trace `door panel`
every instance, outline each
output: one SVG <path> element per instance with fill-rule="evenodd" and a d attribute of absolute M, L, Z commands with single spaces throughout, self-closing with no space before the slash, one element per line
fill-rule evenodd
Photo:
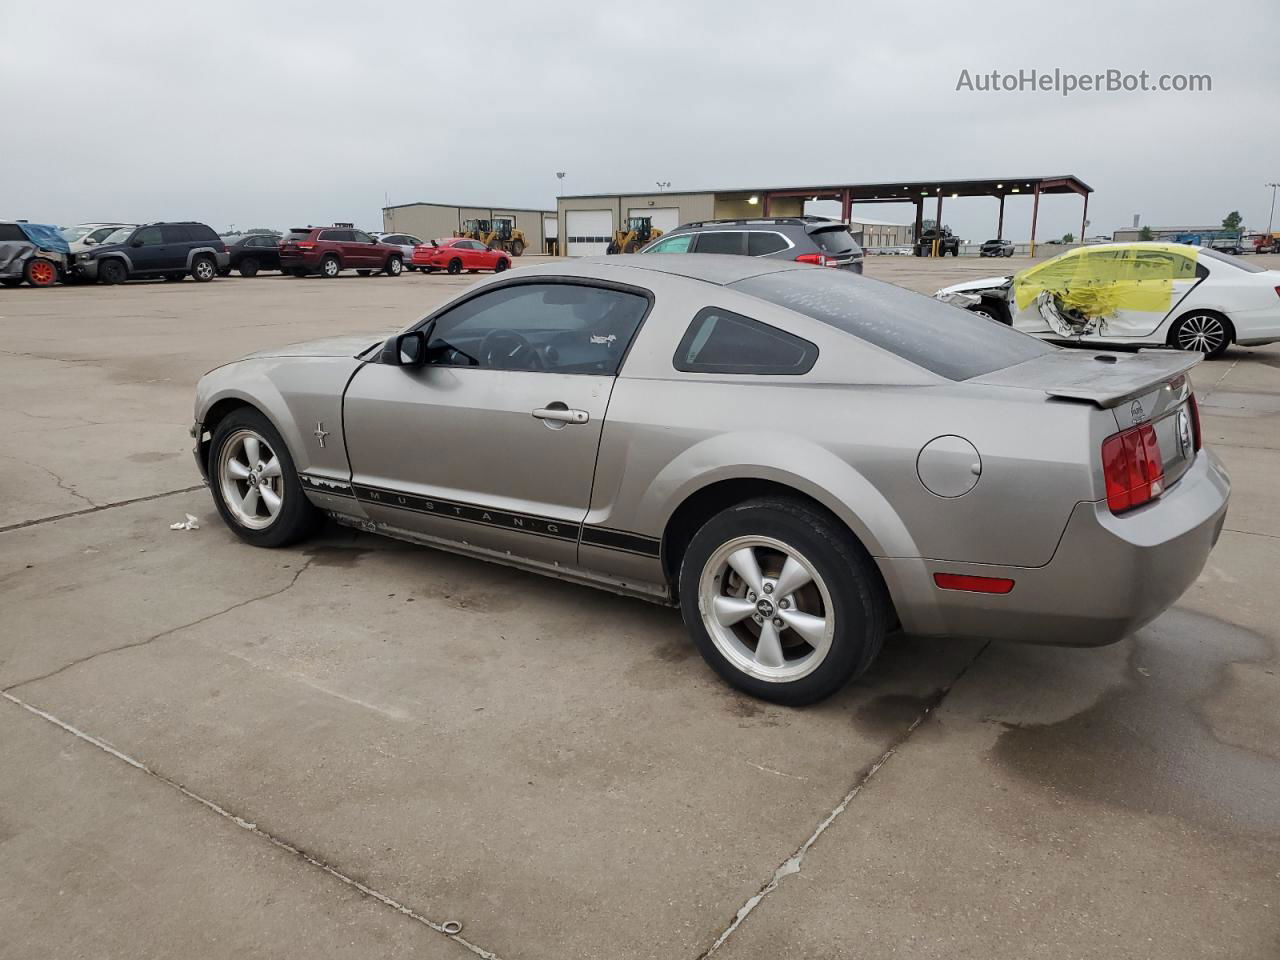
<path fill-rule="evenodd" d="M 138 230 L 132 238 L 129 253 L 135 272 L 156 272 L 168 269 L 166 252 L 169 245 L 164 242 L 160 226 L 148 226 Z M 141 246 L 132 246 L 132 242 L 141 241 Z"/>
<path fill-rule="evenodd" d="M 348 389 L 344 405 L 344 428 L 357 494 L 371 519 L 426 534 L 545 562 L 575 565 L 578 529 L 587 511 L 600 433 L 614 377 L 445 366 L 410 368 L 370 363 L 361 369 Z M 554 406 L 587 413 L 585 424 L 536 419 L 533 411 Z"/>

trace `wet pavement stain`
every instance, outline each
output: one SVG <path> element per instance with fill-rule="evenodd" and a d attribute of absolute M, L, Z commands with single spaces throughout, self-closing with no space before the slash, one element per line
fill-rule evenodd
<path fill-rule="evenodd" d="M 869 735 L 900 734 L 909 728 L 913 722 L 940 699 L 940 691 L 935 691 L 925 695 L 898 693 L 880 695 L 857 707 L 854 716 L 854 725 L 862 732 Z"/>
<path fill-rule="evenodd" d="M 1175 608 L 1135 635 L 1127 682 L 1108 691 L 1093 706 L 1062 721 L 1043 724 L 1008 724 L 991 752 L 992 759 L 1007 770 L 1063 793 L 1147 814 L 1170 815 L 1214 830 L 1280 840 L 1280 762 L 1219 740 L 1201 713 L 1202 704 L 1228 682 L 1225 673 L 1231 663 L 1267 661 L 1271 653 L 1266 640 L 1231 624 Z"/>

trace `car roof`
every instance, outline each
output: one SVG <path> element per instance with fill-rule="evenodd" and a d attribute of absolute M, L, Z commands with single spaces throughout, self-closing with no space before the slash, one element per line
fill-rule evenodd
<path fill-rule="evenodd" d="M 716 254 L 636 254 L 625 256 L 607 256 L 589 257 L 521 269 L 522 276 L 535 272 L 555 275 L 613 279 L 618 275 L 609 268 L 624 268 L 687 278 L 724 286 L 749 278 L 792 270 L 818 269 L 822 268 L 785 260 Z"/>

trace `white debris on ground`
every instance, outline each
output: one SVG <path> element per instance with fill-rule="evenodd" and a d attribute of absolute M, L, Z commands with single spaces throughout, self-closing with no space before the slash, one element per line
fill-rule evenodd
<path fill-rule="evenodd" d="M 185 521 L 170 524 L 169 529 L 174 530 L 199 530 L 198 518 L 190 514 L 185 514 Z"/>

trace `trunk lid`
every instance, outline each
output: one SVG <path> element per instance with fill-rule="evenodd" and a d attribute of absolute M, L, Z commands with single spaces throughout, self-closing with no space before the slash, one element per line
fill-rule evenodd
<path fill-rule="evenodd" d="M 1055 400 L 1086 403 L 1112 414 L 1119 432 L 1152 429 L 1163 474 L 1161 490 L 1175 482 L 1193 462 L 1198 446 L 1198 419 L 1191 382 L 1186 373 L 1202 360 L 1198 354 L 1167 350 L 1146 350 L 1133 353 L 1112 353 L 1093 350 L 1063 349 L 975 378 L 970 382 L 1038 391 Z"/>

